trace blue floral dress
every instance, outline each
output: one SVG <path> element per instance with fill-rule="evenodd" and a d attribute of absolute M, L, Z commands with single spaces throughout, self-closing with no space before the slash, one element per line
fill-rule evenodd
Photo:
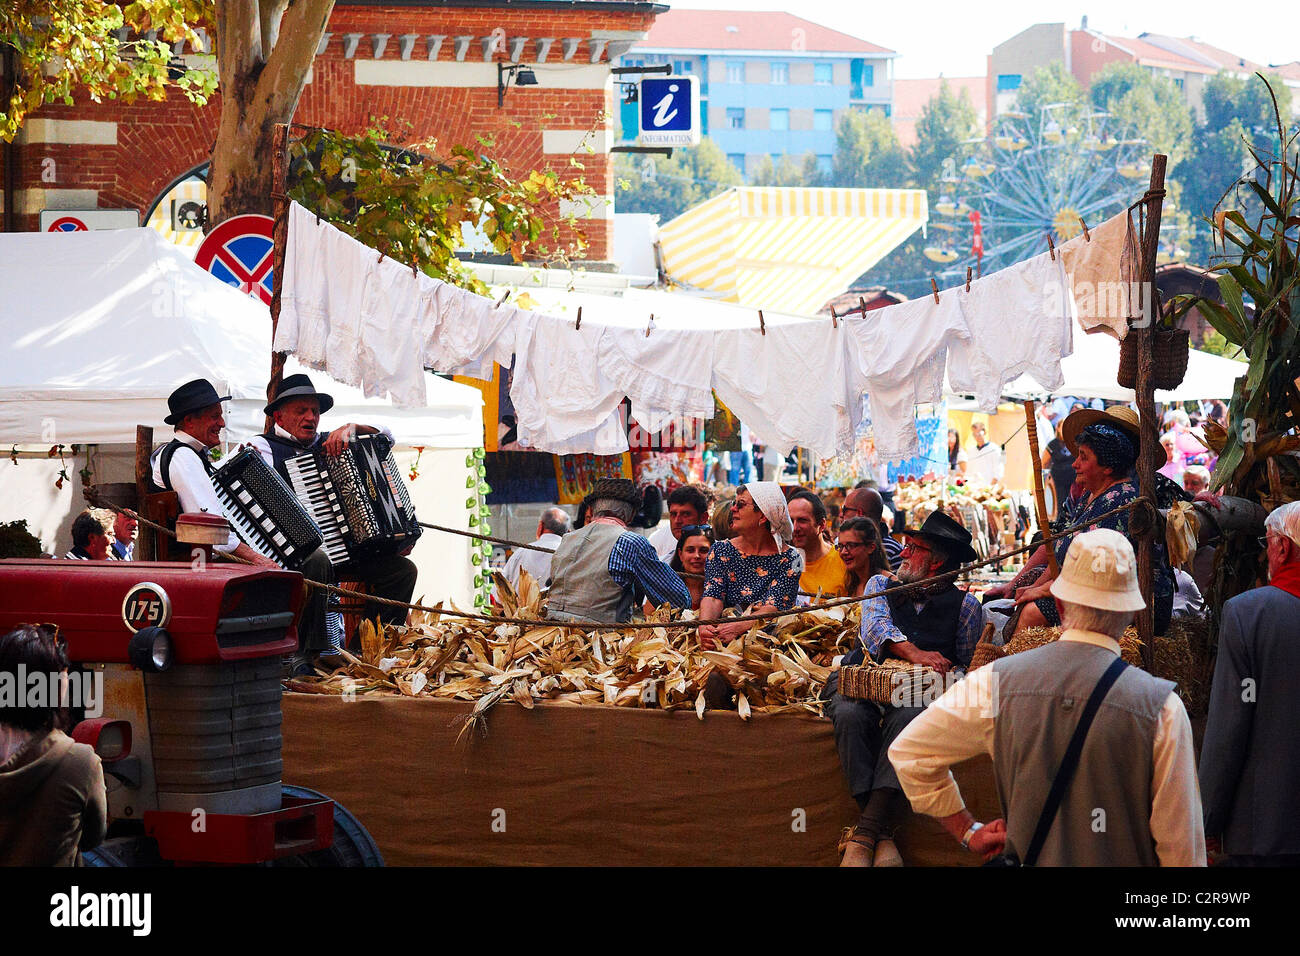
<path fill-rule="evenodd" d="M 799 571 L 797 561 L 797 553 L 792 547 L 773 555 L 744 555 L 728 540 L 719 540 L 712 545 L 706 562 L 703 598 L 716 598 L 722 601 L 724 607 L 746 608 L 752 605 L 771 605 L 780 611 L 794 607 L 798 587 Z"/>
<path fill-rule="evenodd" d="M 1082 524 L 1086 525 L 1072 534 L 1055 542 L 1056 556 L 1059 564 L 1063 564 L 1071 542 L 1075 535 L 1100 528 L 1112 529 L 1128 537 L 1133 511 L 1126 510 L 1100 520 L 1093 519 L 1140 497 L 1137 485 L 1130 479 L 1108 487 L 1105 492 L 1090 502 L 1083 498 L 1071 500 L 1073 509 L 1066 519 L 1068 526 Z M 1173 572 L 1168 562 L 1165 542 L 1158 534 L 1154 543 L 1154 562 L 1153 601 L 1156 634 L 1162 633 L 1170 618 L 1175 585 Z M 1060 623 L 1053 597 L 1048 597 L 1035 602 L 1048 622 L 1056 626 Z"/>

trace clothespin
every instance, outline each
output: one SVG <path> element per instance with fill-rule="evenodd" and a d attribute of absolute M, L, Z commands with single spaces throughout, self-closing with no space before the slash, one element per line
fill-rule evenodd
<path fill-rule="evenodd" d="M 833 324 L 833 328 L 838 328 L 838 317 L 834 306 L 832 305 L 830 308 Z"/>
<path fill-rule="evenodd" d="M 648 337 L 651 331 L 655 326 L 653 313 L 650 313 L 649 320 L 646 329 L 645 333 L 645 337 L 649 338 Z"/>
<path fill-rule="evenodd" d="M 579 330 L 582 318 L 582 306 L 578 307 L 576 322 L 575 320 L 575 331 Z"/>
<path fill-rule="evenodd" d="M 384 253 L 380 249 L 378 256 L 377 262 L 382 262 L 384 258 Z"/>
<path fill-rule="evenodd" d="M 1055 252 L 1054 241 L 1050 232 L 1047 235 L 1047 240 L 1049 247 L 1049 253 L 1052 260 L 1055 261 Z"/>
<path fill-rule="evenodd" d="M 861 314 L 865 319 L 866 312 L 868 311 L 865 303 L 865 299 L 861 296 L 859 298 L 859 306 Z"/>
<path fill-rule="evenodd" d="M 1081 215 L 1078 219 L 1084 233 L 1086 242 L 1090 242 L 1090 232 L 1084 219 Z"/>
<path fill-rule="evenodd" d="M 503 304 L 504 304 L 509 297 L 512 290 L 507 289 L 504 295 L 495 304 L 494 308 L 499 308 Z"/>
<path fill-rule="evenodd" d="M 968 266 L 966 270 L 966 276 L 965 291 L 968 292 L 970 291 L 970 287 L 972 276 L 972 267 Z"/>
<path fill-rule="evenodd" d="M 940 301 L 937 283 L 933 277 L 931 277 L 930 281 L 932 288 L 932 294 L 937 305 Z"/>
<path fill-rule="evenodd" d="M 759 321 L 761 334 L 765 336 L 766 332 L 765 325 L 765 321 L 762 310 L 758 310 Z"/>

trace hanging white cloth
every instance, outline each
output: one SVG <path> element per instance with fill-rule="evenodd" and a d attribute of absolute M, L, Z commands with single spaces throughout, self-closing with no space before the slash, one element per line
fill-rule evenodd
<path fill-rule="evenodd" d="M 1028 372 L 1046 391 L 1056 390 L 1065 382 L 1060 361 L 1071 353 L 1074 303 L 1061 254 L 1044 253 L 972 282 L 969 292 L 960 287 L 942 294 L 959 298 L 970 339 L 951 348 L 948 358 L 948 378 L 953 391 L 973 394 L 981 412 L 994 413 L 1007 383 Z"/>
<path fill-rule="evenodd" d="M 1128 332 L 1128 317 L 1137 305 L 1136 284 L 1140 259 L 1135 235 L 1130 231 L 1128 212 L 1121 212 L 1091 230 L 1089 236 L 1080 235 L 1063 244 L 1058 251 L 1063 260 L 1075 296 L 1079 325 L 1086 331 L 1104 331 L 1121 340 Z"/>
<path fill-rule="evenodd" d="M 951 348 L 970 339 L 959 298 L 950 290 L 941 294 L 938 304 L 929 296 L 840 319 L 842 358 L 838 382 L 841 390 L 835 404 L 840 411 L 840 449 L 850 451 L 862 421 L 862 393 L 867 394 L 876 449 L 882 460 L 897 461 L 916 456 L 920 447 L 914 416 L 914 405 L 941 401 L 945 363 Z"/>

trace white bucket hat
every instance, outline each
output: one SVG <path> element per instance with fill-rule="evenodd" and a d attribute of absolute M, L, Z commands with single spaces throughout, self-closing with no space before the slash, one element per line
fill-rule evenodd
<path fill-rule="evenodd" d="M 1077 535 L 1071 542 L 1059 575 L 1050 586 L 1051 593 L 1064 602 L 1109 611 L 1138 611 L 1146 606 L 1141 595 L 1137 579 L 1135 554 L 1129 540 L 1119 532 L 1108 529 L 1097 529 Z"/>

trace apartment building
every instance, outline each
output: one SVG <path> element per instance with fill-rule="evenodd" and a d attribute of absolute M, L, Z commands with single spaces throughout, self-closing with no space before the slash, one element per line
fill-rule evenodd
<path fill-rule="evenodd" d="M 619 63 L 624 66 L 672 65 L 675 73 L 698 75 L 700 81 L 702 123 L 705 135 L 719 145 L 741 172 L 752 176 L 764 157 L 815 155 L 828 172 L 834 155 L 836 125 L 846 110 L 876 108 L 891 116 L 893 108 L 893 50 L 782 12 L 671 10 L 658 16 L 645 40 L 638 41 Z M 636 130 L 635 107 L 625 103 L 620 114 L 624 141 L 633 140 Z"/>

